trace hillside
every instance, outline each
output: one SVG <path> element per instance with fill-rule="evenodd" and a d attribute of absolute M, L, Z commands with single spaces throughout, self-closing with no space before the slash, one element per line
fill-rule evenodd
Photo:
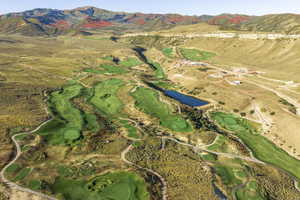
<path fill-rule="evenodd" d="M 292 14 L 275 14 L 271 15 L 267 15 L 259 17 L 252 18 L 252 19 L 235 27 L 239 30 L 253 31 L 274 32 L 292 34 L 299 34 L 300 32 L 300 15 Z"/>
<path fill-rule="evenodd" d="M 18 33 L 29 36 L 42 35 L 57 35 L 74 31 L 95 31 L 119 33 L 121 32 L 144 31 L 165 29 L 173 27 L 177 25 L 194 24 L 209 19 L 211 16 L 184 16 L 176 14 L 150 14 L 136 13 L 114 12 L 93 7 L 83 7 L 70 10 L 40 9 L 36 9 L 18 13 L 12 13 L 0 16 L 0 31 L 3 33 Z"/>

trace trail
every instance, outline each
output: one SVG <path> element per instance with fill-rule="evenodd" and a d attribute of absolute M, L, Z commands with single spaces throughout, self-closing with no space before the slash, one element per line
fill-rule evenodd
<path fill-rule="evenodd" d="M 121 159 L 126 163 L 133 166 L 138 167 L 136 168 L 141 169 L 151 173 L 152 174 L 153 174 L 158 177 L 161 181 L 163 185 L 162 190 L 162 200 L 166 200 L 168 199 L 167 192 L 167 183 L 163 177 L 161 175 L 154 171 L 150 169 L 146 168 L 144 168 L 134 163 L 133 163 L 126 159 L 126 155 L 133 147 L 134 146 L 130 145 L 121 153 Z"/>
<path fill-rule="evenodd" d="M 176 139 L 168 137 L 164 137 L 164 138 L 175 142 L 182 145 L 187 146 L 192 148 L 195 152 L 202 151 L 213 154 L 220 156 L 222 156 L 230 158 L 239 158 L 239 159 L 248 161 L 256 163 L 265 165 L 265 163 L 257 159 L 243 156 L 238 155 L 234 154 L 218 152 L 212 151 L 202 147 L 203 146 L 195 146 L 187 143 L 181 142 Z"/>
<path fill-rule="evenodd" d="M 10 167 L 13 164 L 18 160 L 22 153 L 21 148 L 19 144 L 16 139 L 16 137 L 23 135 L 27 135 L 31 134 L 35 132 L 48 122 L 52 120 L 53 119 L 49 119 L 41 124 L 35 129 L 32 131 L 27 133 L 23 133 L 17 134 L 13 136 L 11 138 L 16 147 L 16 151 L 17 150 L 15 158 L 6 165 L 1 171 L 0 175 L 3 182 L 4 183 L 13 189 L 29 193 L 36 195 L 45 199 L 52 200 L 57 200 L 57 199 L 39 192 L 34 191 L 30 189 L 20 186 L 15 183 L 8 180 L 5 176 L 5 172 L 9 166 Z"/>

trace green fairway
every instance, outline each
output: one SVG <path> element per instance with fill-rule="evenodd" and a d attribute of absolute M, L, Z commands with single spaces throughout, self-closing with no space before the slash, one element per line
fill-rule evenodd
<path fill-rule="evenodd" d="M 179 132 L 188 132 L 192 131 L 192 128 L 190 124 L 180 116 L 170 113 L 172 112 L 170 107 L 166 104 L 160 101 L 159 100 L 159 94 L 155 91 L 154 90 L 142 87 L 139 87 L 132 94 L 136 102 L 136 107 L 137 107 L 145 113 L 157 118 L 160 120 L 160 125 L 174 131 Z"/>
<path fill-rule="evenodd" d="M 128 68 L 137 66 L 143 64 L 143 62 L 142 62 L 136 58 L 132 57 L 128 58 L 124 60 L 123 60 L 119 63 L 121 66 L 128 67 Z"/>
<path fill-rule="evenodd" d="M 39 129 L 37 133 L 44 137 L 47 142 L 52 145 L 67 144 L 71 143 L 76 140 L 81 136 L 81 132 L 84 122 L 80 111 L 74 107 L 70 101 L 73 98 L 79 95 L 81 91 L 82 87 L 81 85 L 72 85 L 64 87 L 63 91 L 57 91 L 52 93 L 50 99 L 50 107 L 54 115 L 54 119 L 49 122 L 45 125 Z"/>
<path fill-rule="evenodd" d="M 215 165 L 214 168 L 216 172 L 221 178 L 223 183 L 228 186 L 231 187 L 233 187 L 237 185 L 242 184 L 242 181 L 238 178 L 236 177 L 234 172 L 234 168 L 224 165 Z"/>
<path fill-rule="evenodd" d="M 25 177 L 29 175 L 29 173 L 33 170 L 30 168 L 24 168 L 20 170 L 17 174 L 13 180 L 15 182 L 23 180 Z"/>
<path fill-rule="evenodd" d="M 226 152 L 228 151 L 228 147 L 226 143 L 227 139 L 226 137 L 222 135 L 218 135 L 216 139 L 215 140 L 214 144 L 210 145 L 207 149 L 213 151 Z"/>
<path fill-rule="evenodd" d="M 14 163 L 12 164 L 6 169 L 5 173 L 7 173 L 11 174 L 16 172 L 21 169 L 21 166 L 18 164 Z"/>
<path fill-rule="evenodd" d="M 173 48 L 164 48 L 163 47 L 162 52 L 166 57 L 173 58 Z"/>
<path fill-rule="evenodd" d="M 101 69 L 87 68 L 82 71 L 96 74 L 123 74 L 129 72 L 121 67 L 119 67 L 115 65 L 105 64 L 103 64 L 98 67 Z"/>
<path fill-rule="evenodd" d="M 89 131 L 96 132 L 100 130 L 102 127 L 103 129 L 103 124 L 100 124 L 98 123 L 96 115 L 88 113 L 86 113 L 85 115 L 84 113 L 84 118 L 86 122 L 86 127 Z"/>
<path fill-rule="evenodd" d="M 137 128 L 131 125 L 130 125 L 129 121 L 123 120 L 120 121 L 120 122 L 124 128 L 125 127 L 127 130 L 127 136 L 134 139 L 140 139 L 140 136 L 138 132 Z"/>
<path fill-rule="evenodd" d="M 28 185 L 29 188 L 33 190 L 40 190 L 42 187 L 42 182 L 39 180 L 31 180 Z"/>
<path fill-rule="evenodd" d="M 121 110 L 122 110 L 123 104 L 117 95 L 117 93 L 119 90 L 124 84 L 125 83 L 121 80 L 117 79 L 111 79 L 104 81 L 97 84 L 94 89 L 94 96 L 90 99 L 90 103 L 94 105 L 101 113 L 106 115 L 107 116 L 112 117 L 120 114 Z"/>
<path fill-rule="evenodd" d="M 202 51 L 195 49 L 188 49 L 182 48 L 181 47 L 180 52 L 185 59 L 193 61 L 204 61 L 208 60 L 213 57 L 217 55 L 214 53 L 203 51 Z"/>
<path fill-rule="evenodd" d="M 256 129 L 252 127 L 248 121 L 232 114 L 229 114 L 220 112 L 216 112 L 211 114 L 212 118 L 217 121 L 218 124 L 224 128 L 235 133 L 252 151 L 256 158 L 285 170 L 296 177 L 300 180 L 300 161 L 294 158 L 271 142 L 263 136 L 257 133 Z"/>
<path fill-rule="evenodd" d="M 146 188 L 146 184 L 144 180 L 136 174 L 129 172 L 115 172 L 113 173 L 107 173 L 103 175 L 96 177 L 89 181 L 79 180 L 75 180 L 62 178 L 58 178 L 52 186 L 52 191 L 56 194 L 61 194 L 65 199 L 72 200 L 136 200 L 149 200 L 150 198 Z"/>
<path fill-rule="evenodd" d="M 155 77 L 159 79 L 165 79 L 166 77 L 166 76 L 163 69 L 159 63 L 157 62 L 147 61 L 155 67 Z"/>

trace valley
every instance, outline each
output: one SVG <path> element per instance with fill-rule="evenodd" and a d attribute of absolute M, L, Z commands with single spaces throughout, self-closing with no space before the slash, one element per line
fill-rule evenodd
<path fill-rule="evenodd" d="M 30 37 L 22 35 L 0 35 L 0 125 L 1 143 L 0 164 L 1 170 L 0 199 L 91 200 L 101 199 L 128 200 L 172 200 L 189 199 L 218 200 L 222 199 L 235 200 L 298 200 L 300 195 L 300 137 L 299 133 L 300 119 L 299 38 L 297 34 L 252 33 L 249 29 L 247 33 L 238 30 L 221 33 L 215 29 L 217 25 L 198 23 L 193 25 L 175 26 L 167 30 L 153 30 L 149 32 L 124 34 L 114 38 L 114 34 L 93 32 L 93 35 L 72 35 L 64 34 L 53 37 Z M 109 23 L 90 21 L 85 27 L 109 27 Z"/>

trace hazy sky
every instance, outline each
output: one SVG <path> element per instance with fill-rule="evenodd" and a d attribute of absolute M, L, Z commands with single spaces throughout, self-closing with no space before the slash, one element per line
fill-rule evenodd
<path fill-rule="evenodd" d="M 240 13 L 258 15 L 274 13 L 296 13 L 300 14 L 300 0 L 3 0 L 0 4 L 0 14 L 27 10 L 35 8 L 45 8 L 68 9 L 84 6 L 94 6 L 100 8 L 116 11 L 138 12 L 153 13 L 177 13 L 191 15 L 211 14 L 232 13 Z"/>

